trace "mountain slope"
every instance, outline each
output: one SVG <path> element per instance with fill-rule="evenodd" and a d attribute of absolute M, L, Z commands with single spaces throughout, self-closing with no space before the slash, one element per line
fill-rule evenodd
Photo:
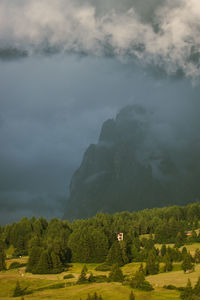
<path fill-rule="evenodd" d="M 90 217 L 100 211 L 111 213 L 124 210 L 136 210 L 171 204 L 183 204 L 197 200 L 200 196 L 200 188 L 198 184 L 198 178 L 200 178 L 199 155 L 192 157 L 189 162 L 186 158 L 188 155 L 187 148 L 184 153 L 179 155 L 180 148 L 177 152 L 177 147 L 163 145 L 160 136 L 156 134 L 152 121 L 151 113 L 146 111 L 142 106 L 134 105 L 122 109 L 115 119 L 108 120 L 103 124 L 98 143 L 90 145 L 85 153 L 80 167 L 75 173 L 72 178 L 70 188 L 70 196 L 68 200 L 64 217 L 69 219 Z"/>

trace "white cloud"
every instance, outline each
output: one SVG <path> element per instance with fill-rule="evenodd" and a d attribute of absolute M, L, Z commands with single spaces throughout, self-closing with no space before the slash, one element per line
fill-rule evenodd
<path fill-rule="evenodd" d="M 154 15 L 152 23 L 146 22 L 141 20 L 134 7 L 124 12 L 115 11 L 115 8 L 106 14 L 97 17 L 95 10 L 94 2 L 89 4 L 84 1 L 65 0 L 31 0 L 14 2 L 6 0 L 2 0 L 0 6 L 0 37 L 1 45 L 15 47 L 24 48 L 34 54 L 34 50 L 48 45 L 54 47 L 58 47 L 63 51 L 67 51 L 82 52 L 95 55 L 105 55 L 105 48 L 109 50 L 120 59 L 133 59 L 136 57 L 143 64 L 151 64 L 164 68 L 168 74 L 175 74 L 180 68 L 184 72 L 186 76 L 194 79 L 200 75 L 199 65 L 200 41 L 200 4 L 199 0 L 183 0 L 175 1 L 172 6 L 171 1 L 164 1 L 162 6 L 155 5 L 154 10 Z M 191 60 L 191 53 L 193 56 Z"/>

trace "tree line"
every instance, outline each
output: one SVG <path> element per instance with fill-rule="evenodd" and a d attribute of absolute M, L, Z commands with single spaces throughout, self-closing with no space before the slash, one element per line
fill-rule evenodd
<path fill-rule="evenodd" d="M 191 263 L 198 262 L 199 264 L 200 259 L 196 252 L 196 258 L 187 253 L 180 251 L 180 247 L 187 243 L 200 242 L 200 235 L 195 230 L 199 228 L 200 208 L 200 203 L 195 203 L 187 206 L 176 206 L 161 208 L 147 209 L 137 212 L 123 212 L 112 215 L 99 213 L 92 218 L 84 220 L 76 220 L 71 223 L 65 220 L 52 219 L 48 222 L 46 219 L 33 217 L 29 219 L 25 217 L 21 221 L 8 225 L 0 227 L 0 269 L 5 269 L 5 250 L 10 247 L 14 247 L 13 257 L 17 257 L 25 255 L 29 255 L 27 267 L 27 272 L 38 273 L 58 273 L 63 271 L 67 267 L 70 262 L 93 263 L 100 263 L 100 268 L 105 269 L 116 263 L 120 266 L 130 262 L 146 262 L 145 275 L 159 272 L 159 262 L 165 262 L 165 271 L 170 271 L 174 261 L 184 261 L 185 257 L 190 257 Z M 119 243 L 116 237 L 117 232 L 124 232 L 124 240 Z M 160 243 L 164 246 L 159 251 L 155 246 L 156 243 Z M 164 244 L 175 243 L 175 247 L 166 247 Z M 185 232 L 191 230 L 191 236 L 187 237 Z M 149 234 L 150 238 L 141 237 L 141 235 Z M 154 267 L 147 267 L 153 262 L 155 262 Z"/>

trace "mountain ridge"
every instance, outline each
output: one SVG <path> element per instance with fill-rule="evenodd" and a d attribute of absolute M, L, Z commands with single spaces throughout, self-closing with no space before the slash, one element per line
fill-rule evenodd
<path fill-rule="evenodd" d="M 183 159 L 178 162 L 173 158 L 174 150 L 164 146 L 152 131 L 151 120 L 151 116 L 152 112 L 139 105 L 132 105 L 124 108 L 117 114 L 116 119 L 110 119 L 104 122 L 99 137 L 98 143 L 90 145 L 84 154 L 82 162 L 80 166 L 72 177 L 70 188 L 70 195 L 66 207 L 64 217 L 70 219 L 91 217 L 98 212 L 112 213 L 126 210 L 130 211 L 176 204 L 185 204 L 196 201 L 200 196 L 200 189 L 197 184 L 200 173 L 200 169 L 197 163 L 192 169 L 185 166 Z"/>

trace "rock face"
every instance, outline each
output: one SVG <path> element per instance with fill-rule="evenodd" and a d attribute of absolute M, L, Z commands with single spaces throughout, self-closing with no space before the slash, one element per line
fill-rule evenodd
<path fill-rule="evenodd" d="M 98 212 L 103 212 L 112 213 L 120 211 L 129 210 L 129 211 L 175 204 L 183 204 L 196 201 L 200 196 L 200 188 L 198 182 L 200 178 L 200 169 L 197 157 L 195 155 L 195 161 L 191 160 L 189 164 L 185 164 L 186 149 L 184 155 L 176 155 L 175 151 L 173 147 L 164 147 L 159 138 L 152 128 L 151 115 L 145 111 L 142 107 L 136 105 L 123 108 L 115 119 L 108 120 L 103 124 L 98 143 L 90 145 L 85 153 L 80 167 L 75 173 L 72 178 L 70 188 L 70 196 L 68 200 L 65 213 L 64 218 L 70 219 L 91 217 Z"/>

